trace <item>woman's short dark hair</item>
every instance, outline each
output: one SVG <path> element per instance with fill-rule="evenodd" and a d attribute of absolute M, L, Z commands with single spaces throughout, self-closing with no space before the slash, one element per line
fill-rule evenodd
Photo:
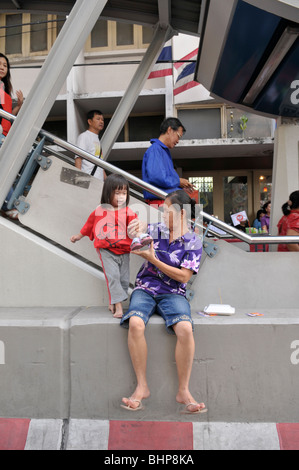
<path fill-rule="evenodd" d="M 183 130 L 183 132 L 186 132 L 186 129 L 178 118 L 170 117 L 165 119 L 164 119 L 160 127 L 160 132 L 161 134 L 165 134 L 170 126 L 172 130 L 177 130 L 181 127 Z"/>
<path fill-rule="evenodd" d="M 298 209 L 299 207 L 299 190 L 295 191 L 290 194 L 289 200 L 292 202 L 291 209 Z"/>
<path fill-rule="evenodd" d="M 179 210 L 185 210 L 187 214 L 187 218 L 195 219 L 196 213 L 195 215 L 196 200 L 192 198 L 183 190 L 177 190 L 167 195 L 169 196 L 165 199 L 169 199 L 172 205 L 177 206 Z"/>
<path fill-rule="evenodd" d="M 291 211 L 291 210 L 299 208 L 299 190 L 292 192 L 289 197 L 289 201 L 282 205 L 282 210 L 284 214 L 285 215 L 289 215 Z M 291 202 L 291 206 L 289 203 L 290 200 Z"/>
<path fill-rule="evenodd" d="M 130 196 L 129 191 L 129 184 L 127 180 L 122 176 L 117 174 L 111 174 L 105 179 L 103 189 L 102 191 L 101 204 L 111 204 L 113 197 L 115 191 L 118 190 L 126 189 L 127 191 L 127 196 L 126 205 L 130 204 L 129 203 Z"/>
<path fill-rule="evenodd" d="M 266 211 L 266 210 L 269 204 L 271 204 L 271 201 L 267 201 L 263 206 L 262 208 L 265 213 Z"/>

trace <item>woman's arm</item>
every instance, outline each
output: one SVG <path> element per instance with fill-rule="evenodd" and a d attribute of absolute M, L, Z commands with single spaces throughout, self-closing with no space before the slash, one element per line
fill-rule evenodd
<path fill-rule="evenodd" d="M 169 277 L 174 280 L 181 283 L 187 283 L 191 278 L 193 274 L 193 271 L 185 268 L 177 268 L 169 265 L 163 262 L 156 258 L 153 243 L 151 243 L 149 249 L 144 251 L 139 250 L 135 250 L 133 253 L 140 256 L 151 263 L 155 266 L 161 271 Z"/>
<path fill-rule="evenodd" d="M 299 252 L 299 244 L 297 243 L 295 244 L 287 244 L 288 251 Z M 299 236 L 299 233 L 297 231 L 289 229 L 286 234 L 288 236 Z"/>

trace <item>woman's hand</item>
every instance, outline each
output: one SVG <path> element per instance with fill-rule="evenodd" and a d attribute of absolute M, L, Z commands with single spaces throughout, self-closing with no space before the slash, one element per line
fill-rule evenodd
<path fill-rule="evenodd" d="M 12 114 L 16 116 L 20 110 L 22 106 L 24 101 L 24 97 L 22 92 L 21 90 L 17 90 L 16 92 L 17 100 L 17 105 L 13 108 L 12 113 Z"/>
<path fill-rule="evenodd" d="M 158 259 L 155 254 L 154 246 L 154 242 L 152 242 L 148 249 L 144 250 L 134 250 L 132 253 L 140 256 L 147 261 L 151 263 L 170 278 L 182 283 L 187 283 L 191 278 L 193 274 L 193 271 L 185 268 L 177 268 L 166 264 Z"/>
<path fill-rule="evenodd" d="M 17 90 L 16 93 L 17 98 L 18 100 L 17 104 L 20 108 L 23 104 L 24 100 L 23 92 L 21 90 Z"/>
<path fill-rule="evenodd" d="M 134 238 L 139 235 L 138 234 L 142 233 L 146 233 L 147 229 L 147 225 L 145 222 L 141 222 L 138 218 L 135 218 L 129 223 L 127 231 L 128 235 L 132 240 Z"/>
<path fill-rule="evenodd" d="M 154 243 L 152 242 L 151 244 L 147 246 L 147 249 L 143 249 L 137 250 L 132 251 L 133 254 L 137 254 L 137 255 L 154 264 L 155 260 L 157 260 L 156 255 L 155 257 Z"/>

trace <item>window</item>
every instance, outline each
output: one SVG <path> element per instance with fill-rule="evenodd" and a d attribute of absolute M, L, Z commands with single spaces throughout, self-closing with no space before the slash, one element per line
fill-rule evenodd
<path fill-rule="evenodd" d="M 143 44 L 147 44 L 151 43 L 151 42 L 153 38 L 154 33 L 154 29 L 152 28 L 143 26 L 142 29 L 142 42 Z"/>
<path fill-rule="evenodd" d="M 150 141 L 153 137 L 159 135 L 160 126 L 165 116 L 160 115 L 158 116 L 143 116 L 129 117 L 128 121 L 129 125 L 129 141 Z"/>
<path fill-rule="evenodd" d="M 121 23 L 116 23 L 116 42 L 117 46 L 121 46 L 130 45 L 134 44 L 134 35 L 133 24 Z"/>
<path fill-rule="evenodd" d="M 23 56 L 28 57 L 32 55 L 46 55 L 51 48 L 65 21 L 65 16 L 61 16 L 41 14 L 33 14 L 25 13 L 23 14 L 12 14 L 0 15 L 0 24 L 1 28 L 0 41 L 0 50 L 5 52 L 7 56 Z"/>
<path fill-rule="evenodd" d="M 108 45 L 108 22 L 104 20 L 101 19 L 97 21 L 97 22 L 91 33 L 91 48 L 98 48 L 107 47 Z"/>
<path fill-rule="evenodd" d="M 22 54 L 22 14 L 17 14 L 15 15 L 6 15 L 5 30 L 5 55 L 18 54 Z"/>
<path fill-rule="evenodd" d="M 90 52 L 110 50 L 119 50 L 137 48 L 146 48 L 151 41 L 153 36 L 153 29 L 131 24 L 112 21 L 107 21 L 100 18 L 96 23 L 86 43 L 86 50 Z"/>
<path fill-rule="evenodd" d="M 233 223 L 232 222 L 231 215 L 245 210 L 248 218 L 248 180 L 247 176 L 227 176 L 223 178 L 224 205 L 224 221 L 229 224 Z"/>
<path fill-rule="evenodd" d="M 214 178 L 209 176 L 205 177 L 189 177 L 189 182 L 193 184 L 195 188 L 199 191 L 199 202 L 203 207 L 203 211 L 211 215 L 213 214 L 213 200 Z"/>
<path fill-rule="evenodd" d="M 220 108 L 201 108 L 199 109 L 180 109 L 178 113 L 178 117 L 184 125 L 186 129 L 186 133 L 184 135 L 184 139 L 208 139 L 221 138 L 221 112 Z"/>
<path fill-rule="evenodd" d="M 235 108 L 226 108 L 227 118 L 227 134 L 229 138 L 260 138 L 271 137 L 273 132 L 273 120 L 265 117 L 250 113 L 239 110 Z"/>
<path fill-rule="evenodd" d="M 60 32 L 63 27 L 66 20 L 66 17 L 64 16 L 57 15 L 56 20 L 56 37 L 58 36 Z"/>
<path fill-rule="evenodd" d="M 30 23 L 31 23 L 30 32 L 30 51 L 31 53 L 43 51 L 48 51 L 48 16 L 40 14 L 31 14 Z"/>

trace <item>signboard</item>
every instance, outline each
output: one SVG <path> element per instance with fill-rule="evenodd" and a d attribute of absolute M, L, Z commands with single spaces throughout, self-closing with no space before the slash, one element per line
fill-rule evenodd
<path fill-rule="evenodd" d="M 234 227 L 235 226 L 239 225 L 242 222 L 244 222 L 249 219 L 247 217 L 246 211 L 242 211 L 235 214 L 232 214 L 231 217 Z"/>

